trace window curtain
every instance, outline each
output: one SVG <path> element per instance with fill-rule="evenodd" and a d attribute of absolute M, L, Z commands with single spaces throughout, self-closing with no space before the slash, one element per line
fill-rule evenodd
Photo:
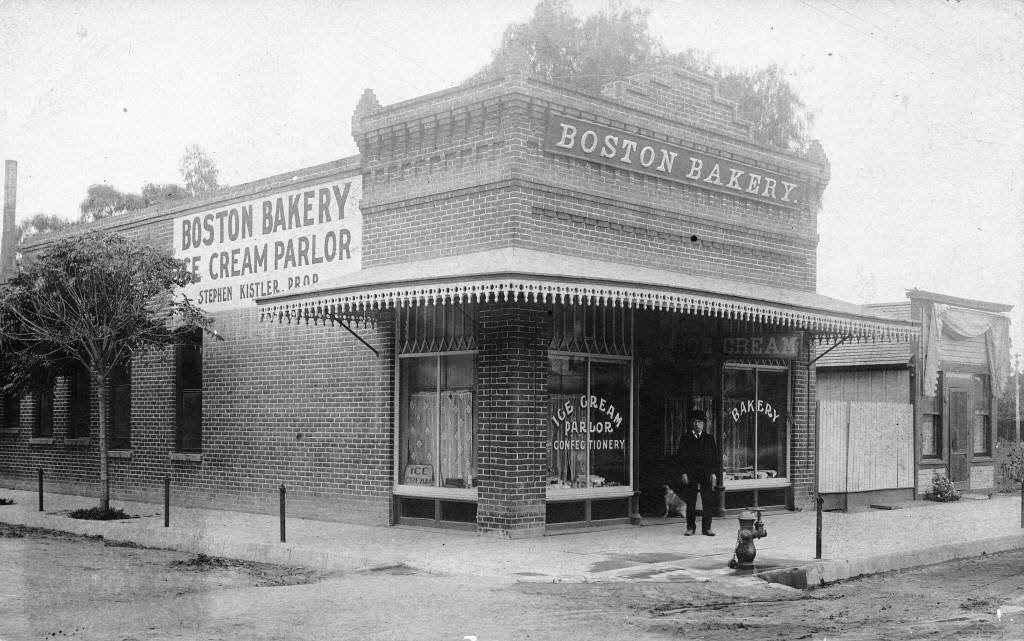
<path fill-rule="evenodd" d="M 407 465 L 434 465 L 434 443 L 437 420 L 437 393 L 432 391 L 414 393 L 410 395 L 407 431 Z"/>
<path fill-rule="evenodd" d="M 445 391 L 441 393 L 440 424 L 440 479 L 446 484 L 449 479 L 461 481 L 464 487 L 471 487 L 471 480 L 475 475 L 473 464 L 474 441 L 473 436 L 473 392 L 466 390 L 459 391 Z"/>
<path fill-rule="evenodd" d="M 984 335 L 993 393 L 1000 398 L 1010 373 L 1009 352 L 1009 319 L 1001 315 L 959 308 L 941 304 L 934 304 L 929 317 L 926 335 L 927 344 L 925 352 L 924 375 L 924 395 L 934 397 L 936 394 L 939 370 L 942 357 L 939 340 L 943 332 L 957 340 L 964 340 Z"/>
<path fill-rule="evenodd" d="M 558 440 L 567 443 L 578 443 L 587 441 L 587 435 L 579 432 L 565 434 L 563 422 L 561 430 L 553 421 L 549 421 L 548 458 L 549 463 L 548 478 L 548 484 L 557 487 L 567 487 L 573 485 L 579 480 L 583 480 L 587 472 L 587 450 L 557 449 L 555 444 Z M 555 416 L 559 408 L 564 406 L 567 401 L 578 403 L 579 394 L 550 394 L 550 401 L 549 416 Z"/>

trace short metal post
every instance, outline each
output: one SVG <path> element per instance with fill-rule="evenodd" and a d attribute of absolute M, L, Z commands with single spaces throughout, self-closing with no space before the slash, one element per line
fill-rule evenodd
<path fill-rule="evenodd" d="M 43 513 L 44 509 L 44 498 L 43 494 L 44 490 L 44 475 L 43 468 L 39 467 L 38 470 L 38 510 Z"/>
<path fill-rule="evenodd" d="M 824 498 L 819 494 L 816 498 L 816 548 L 815 559 L 821 559 L 822 555 L 822 515 Z"/>
<path fill-rule="evenodd" d="M 286 542 L 286 520 L 285 497 L 285 485 L 282 483 L 279 488 L 280 500 L 280 540 L 282 543 Z"/>
<path fill-rule="evenodd" d="M 169 515 L 170 503 L 169 499 L 170 491 L 170 477 L 165 475 L 164 482 L 164 528 L 169 527 Z"/>

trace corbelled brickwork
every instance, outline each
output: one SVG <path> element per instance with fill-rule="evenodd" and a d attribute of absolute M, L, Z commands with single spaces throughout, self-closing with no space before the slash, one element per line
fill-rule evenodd
<path fill-rule="evenodd" d="M 761 147 L 744 138 L 747 126 L 734 121 L 734 105 L 713 97 L 709 81 L 686 74 L 664 74 L 646 80 L 647 100 L 609 103 L 516 77 L 434 95 L 388 107 L 370 107 L 354 119 L 354 133 L 363 157 L 366 189 L 363 206 L 367 221 L 367 266 L 479 251 L 500 246 L 522 246 L 599 259 L 813 291 L 816 277 L 817 211 L 829 170 L 822 163 Z M 576 159 L 543 153 L 542 144 L 548 117 L 552 111 L 803 178 L 810 186 L 810 197 L 797 208 L 782 207 Z M 718 129 L 709 129 L 706 122 L 680 122 L 690 104 L 708 100 Z M 612 89 L 609 95 L 639 95 L 634 90 Z M 687 97 L 668 99 L 665 92 Z"/>

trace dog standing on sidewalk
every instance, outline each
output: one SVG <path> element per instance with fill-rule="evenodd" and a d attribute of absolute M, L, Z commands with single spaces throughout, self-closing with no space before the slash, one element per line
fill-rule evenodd
<path fill-rule="evenodd" d="M 669 485 L 664 485 L 665 492 L 664 496 L 665 508 L 664 518 L 668 519 L 669 513 L 674 512 L 681 516 L 684 516 L 683 510 L 684 504 L 682 500 L 673 490 Z"/>

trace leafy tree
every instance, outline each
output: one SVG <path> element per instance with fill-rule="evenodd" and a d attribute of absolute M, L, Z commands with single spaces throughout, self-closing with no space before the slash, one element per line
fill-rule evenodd
<path fill-rule="evenodd" d="M 707 54 L 695 49 L 674 53 L 667 51 L 662 42 L 651 34 L 648 27 L 648 10 L 640 8 L 623 8 L 615 3 L 582 21 L 573 14 L 569 0 L 541 0 L 528 21 L 508 26 L 490 62 L 470 79 L 500 76 L 511 70 L 524 71 L 536 77 L 595 95 L 609 82 L 665 64 L 678 66 L 716 78 L 722 96 L 737 102 L 739 115 L 754 124 L 752 132 L 755 140 L 793 150 L 807 150 L 812 114 L 789 84 L 782 70 L 775 65 L 752 71 L 727 70 L 715 64 Z"/>
<path fill-rule="evenodd" d="M 25 239 L 37 234 L 59 231 L 73 224 L 71 221 L 52 214 L 37 213 L 27 219 L 21 221 L 16 228 L 16 244 L 20 246 Z"/>
<path fill-rule="evenodd" d="M 737 102 L 739 115 L 753 123 L 753 129 L 758 138 L 771 144 L 791 149 L 805 149 L 808 145 L 813 118 L 812 114 L 786 79 L 784 70 L 775 64 L 752 71 L 723 73 L 718 69 L 719 89 L 722 95 Z"/>
<path fill-rule="evenodd" d="M 219 171 L 214 162 L 204 150 L 196 144 L 187 145 L 180 164 L 180 169 L 185 185 L 185 190 L 192 196 L 217 190 L 220 186 L 218 182 Z"/>
<path fill-rule="evenodd" d="M 220 188 L 218 181 L 219 170 L 213 160 L 197 145 L 188 145 L 180 163 L 181 174 L 185 183 L 184 187 L 174 183 L 144 183 L 140 194 L 122 192 L 108 184 L 95 184 L 89 187 L 86 199 L 80 204 L 81 222 L 89 222 L 128 212 L 137 211 L 155 204 L 188 198 Z"/>
<path fill-rule="evenodd" d="M 81 222 L 89 222 L 130 211 L 137 211 L 145 208 L 147 204 L 141 195 L 129 193 L 123 193 L 108 184 L 93 184 L 88 189 L 86 199 L 80 204 Z"/>
<path fill-rule="evenodd" d="M 63 239 L 23 267 L 20 273 L 0 288 L 0 382 L 5 393 L 23 393 L 50 384 L 56 376 L 67 374 L 73 366 L 83 367 L 90 375 L 93 389 L 98 390 L 101 509 L 109 509 L 109 481 L 106 432 L 107 420 L 107 381 L 113 369 L 129 363 L 133 355 L 152 348 L 160 349 L 176 342 L 183 333 L 201 328 L 213 334 L 209 317 L 175 290 L 192 282 L 192 276 L 181 261 L 149 245 L 135 243 L 119 235 L 94 233 Z"/>
<path fill-rule="evenodd" d="M 153 205 L 165 202 L 184 199 L 190 197 L 189 193 L 183 186 L 173 183 L 158 184 L 156 183 L 147 183 L 142 187 L 141 196 L 146 202 L 147 206 Z"/>
<path fill-rule="evenodd" d="M 21 221 L 15 228 L 15 264 L 20 265 L 22 258 L 21 247 L 24 241 L 33 235 L 63 230 L 75 223 L 55 215 L 41 213 L 37 213 L 29 218 Z"/>

